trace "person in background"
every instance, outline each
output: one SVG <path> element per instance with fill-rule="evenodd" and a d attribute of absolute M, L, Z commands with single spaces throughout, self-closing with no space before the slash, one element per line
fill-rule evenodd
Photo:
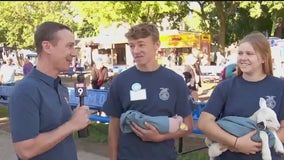
<path fill-rule="evenodd" d="M 201 52 L 200 51 L 200 50 L 195 47 L 192 48 L 192 53 L 187 55 L 185 64 L 187 65 L 191 65 L 195 72 L 196 76 L 195 75 L 195 80 L 199 87 L 203 87 L 201 85 L 202 82 L 201 81 L 201 73 L 202 75 L 200 65 L 201 65 L 201 61 L 199 56 Z"/>
<path fill-rule="evenodd" d="M 176 56 L 177 54 L 176 59 L 176 66 L 181 66 L 183 62 L 183 58 L 180 52 L 176 52 Z"/>
<path fill-rule="evenodd" d="M 95 89 L 100 89 L 101 86 L 109 80 L 108 71 L 107 67 L 102 64 L 104 63 L 98 62 L 96 63 L 98 64 L 94 63 L 91 70 L 91 80 L 92 88 Z"/>
<path fill-rule="evenodd" d="M 199 57 L 200 61 L 200 65 L 202 66 L 206 66 L 210 65 L 210 63 L 208 59 L 208 54 L 201 51 L 200 52 L 200 53 L 198 57 Z"/>
<path fill-rule="evenodd" d="M 112 81 L 119 73 L 118 72 L 114 72 L 112 76 L 109 76 L 108 80 L 104 83 L 101 85 L 101 89 L 103 89 L 108 90 L 110 87 L 112 83 Z"/>
<path fill-rule="evenodd" d="M 198 101 L 198 91 L 195 79 L 196 79 L 196 75 L 195 71 L 192 67 L 191 65 L 184 65 L 184 69 L 183 76 L 184 74 L 184 79 L 188 87 L 189 91 L 189 92 L 193 97 L 194 101 Z"/>
<path fill-rule="evenodd" d="M 267 106 L 274 110 L 281 125 L 277 133 L 283 144 L 284 140 L 284 80 L 273 76 L 272 62 L 270 45 L 268 42 L 266 37 L 260 32 L 252 32 L 244 37 L 239 44 L 237 60 L 237 74 L 231 78 L 222 81 L 217 85 L 208 101 L 206 106 L 200 116 L 198 123 L 198 128 L 210 139 L 228 147 L 229 149 L 216 158 L 216 160 L 259 160 L 263 158 L 261 152 L 262 146 L 261 142 L 256 142 L 252 140 L 252 136 L 256 133 L 256 130 L 248 133 L 246 135 L 239 137 L 233 135 L 220 128 L 216 122 L 220 118 L 227 116 L 231 116 L 250 117 L 253 113 L 259 109 L 259 101 L 260 97 L 265 98 Z M 272 160 L 282 160 L 281 155 L 276 153 L 272 146 L 271 150 Z"/>
<path fill-rule="evenodd" d="M 226 79 L 234 77 L 237 73 L 236 69 L 237 65 L 236 63 L 231 63 L 233 64 L 229 64 L 222 69 L 221 71 L 221 75 L 220 78 L 221 76 L 221 81 L 225 80 Z"/>
<path fill-rule="evenodd" d="M 224 66 L 226 63 L 226 58 L 218 51 L 216 54 L 217 59 L 216 60 L 216 65 L 219 66 Z"/>
<path fill-rule="evenodd" d="M 16 84 L 13 92 L 9 100 L 9 109 L 11 133 L 14 149 L 19 159 L 44 160 L 78 160 L 76 145 L 73 138 L 73 132 L 83 129 L 90 123 L 89 116 L 89 110 L 88 106 L 82 106 L 75 108 L 72 113 L 71 107 L 68 103 L 68 90 L 61 82 L 60 73 L 68 70 L 72 62 L 72 58 L 76 56 L 75 47 L 74 49 L 75 41 L 72 31 L 68 26 L 55 22 L 44 22 L 38 26 L 34 35 L 35 45 L 38 55 L 38 61 L 36 66 L 29 74 Z"/>
<path fill-rule="evenodd" d="M 107 98 L 103 106 L 103 110 L 110 118 L 108 140 L 110 155 L 110 160 L 120 160 L 125 159 L 134 160 L 177 160 L 177 152 L 175 149 L 174 139 L 185 136 L 191 133 L 193 129 L 193 121 L 191 113 L 193 107 L 186 84 L 182 77 L 173 71 L 164 67 L 159 65 L 155 57 L 160 46 L 159 31 L 155 25 L 146 23 L 142 23 L 132 27 L 125 35 L 128 40 L 129 47 L 136 65 L 122 72 L 113 79 L 112 84 L 109 90 Z M 131 126 L 132 133 L 121 133 L 120 120 L 122 114 L 129 110 L 135 110 L 150 116 L 166 116 L 171 117 L 179 114 L 183 118 L 183 122 L 188 126 L 188 130 L 184 130 L 180 129 L 175 132 L 162 134 L 152 125 L 145 123 L 146 129 L 141 128 L 133 122 Z"/>
<path fill-rule="evenodd" d="M 15 84 L 15 82 L 16 68 L 14 64 L 12 64 L 13 60 L 11 57 L 9 57 L 6 59 L 6 63 L 2 64 L 0 70 L 0 85 L 7 86 L 14 86 Z M 0 98 L 1 98 L 5 100 L 7 100 L 8 97 L 6 96 L 0 96 Z"/>
<path fill-rule="evenodd" d="M 98 89 L 101 87 L 99 86 L 98 85 L 98 80 L 99 74 L 99 70 L 96 65 L 96 63 L 94 63 L 91 69 L 90 76 L 91 74 L 91 84 L 93 89 Z"/>
<path fill-rule="evenodd" d="M 30 61 L 29 58 L 25 58 L 24 60 L 23 71 L 24 76 L 25 76 L 33 69 L 33 65 Z"/>
<path fill-rule="evenodd" d="M 99 69 L 98 84 L 100 87 L 101 88 L 103 84 L 107 82 L 109 80 L 108 69 L 105 63 L 107 62 L 104 62 L 100 63 L 98 67 L 101 69 Z"/>
<path fill-rule="evenodd" d="M 11 57 L 9 57 L 6 59 L 6 63 L 1 66 L 0 71 L 0 81 L 1 85 L 5 85 L 10 86 L 15 85 L 15 79 L 16 69 L 14 65 L 12 64 L 13 60 Z"/>

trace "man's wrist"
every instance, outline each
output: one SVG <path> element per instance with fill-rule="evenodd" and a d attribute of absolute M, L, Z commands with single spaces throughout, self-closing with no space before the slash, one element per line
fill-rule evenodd
<path fill-rule="evenodd" d="M 71 130 L 72 133 L 76 131 L 77 131 L 74 127 L 74 126 L 70 121 L 70 120 L 65 123 L 66 129 L 67 127 L 70 131 Z"/>

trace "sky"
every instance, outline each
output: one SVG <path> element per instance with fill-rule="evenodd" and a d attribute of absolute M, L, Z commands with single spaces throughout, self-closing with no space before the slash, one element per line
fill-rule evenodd
<path fill-rule="evenodd" d="M 195 9 L 196 8 L 200 8 L 199 4 L 195 1 L 191 2 L 190 3 L 191 8 Z"/>

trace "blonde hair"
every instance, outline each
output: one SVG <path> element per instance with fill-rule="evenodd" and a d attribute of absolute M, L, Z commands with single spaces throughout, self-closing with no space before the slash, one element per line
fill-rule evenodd
<path fill-rule="evenodd" d="M 262 65 L 262 69 L 265 74 L 269 75 L 273 75 L 272 58 L 271 54 L 271 50 L 270 45 L 267 39 L 262 33 L 255 31 L 254 31 L 244 37 L 239 43 L 239 45 L 246 42 L 250 43 L 254 50 L 258 52 L 262 58 L 263 58 L 264 62 Z M 241 75 L 242 73 L 238 66 L 237 69 L 237 75 Z"/>
<path fill-rule="evenodd" d="M 145 38 L 149 36 L 152 38 L 153 42 L 157 42 L 160 41 L 159 36 L 159 31 L 155 25 L 154 24 L 144 23 L 140 23 L 142 24 L 138 24 L 130 28 L 128 32 L 125 35 L 125 37 L 129 40 L 136 40 L 141 38 Z"/>

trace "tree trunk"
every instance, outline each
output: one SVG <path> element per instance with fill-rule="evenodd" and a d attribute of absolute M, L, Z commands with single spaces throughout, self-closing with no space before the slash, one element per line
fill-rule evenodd
<path fill-rule="evenodd" d="M 238 6 L 239 6 L 240 2 L 234 1 L 232 2 L 234 3 L 228 2 L 218 1 L 214 1 L 217 11 L 218 21 L 219 19 L 219 25 L 218 42 L 218 50 L 223 53 L 225 52 L 225 45 L 226 27 L 227 26 L 225 22 L 226 22 L 227 18 L 228 17 L 233 14 L 235 14 L 235 11 Z M 227 5 L 230 4 L 230 7 L 228 8 L 224 7 Z"/>
<path fill-rule="evenodd" d="M 225 43 L 226 27 L 225 20 L 220 19 L 220 28 L 219 26 L 220 30 L 219 28 L 220 32 L 218 34 L 218 45 L 219 43 L 218 47 L 218 50 L 222 53 L 226 52 L 225 51 Z"/>

